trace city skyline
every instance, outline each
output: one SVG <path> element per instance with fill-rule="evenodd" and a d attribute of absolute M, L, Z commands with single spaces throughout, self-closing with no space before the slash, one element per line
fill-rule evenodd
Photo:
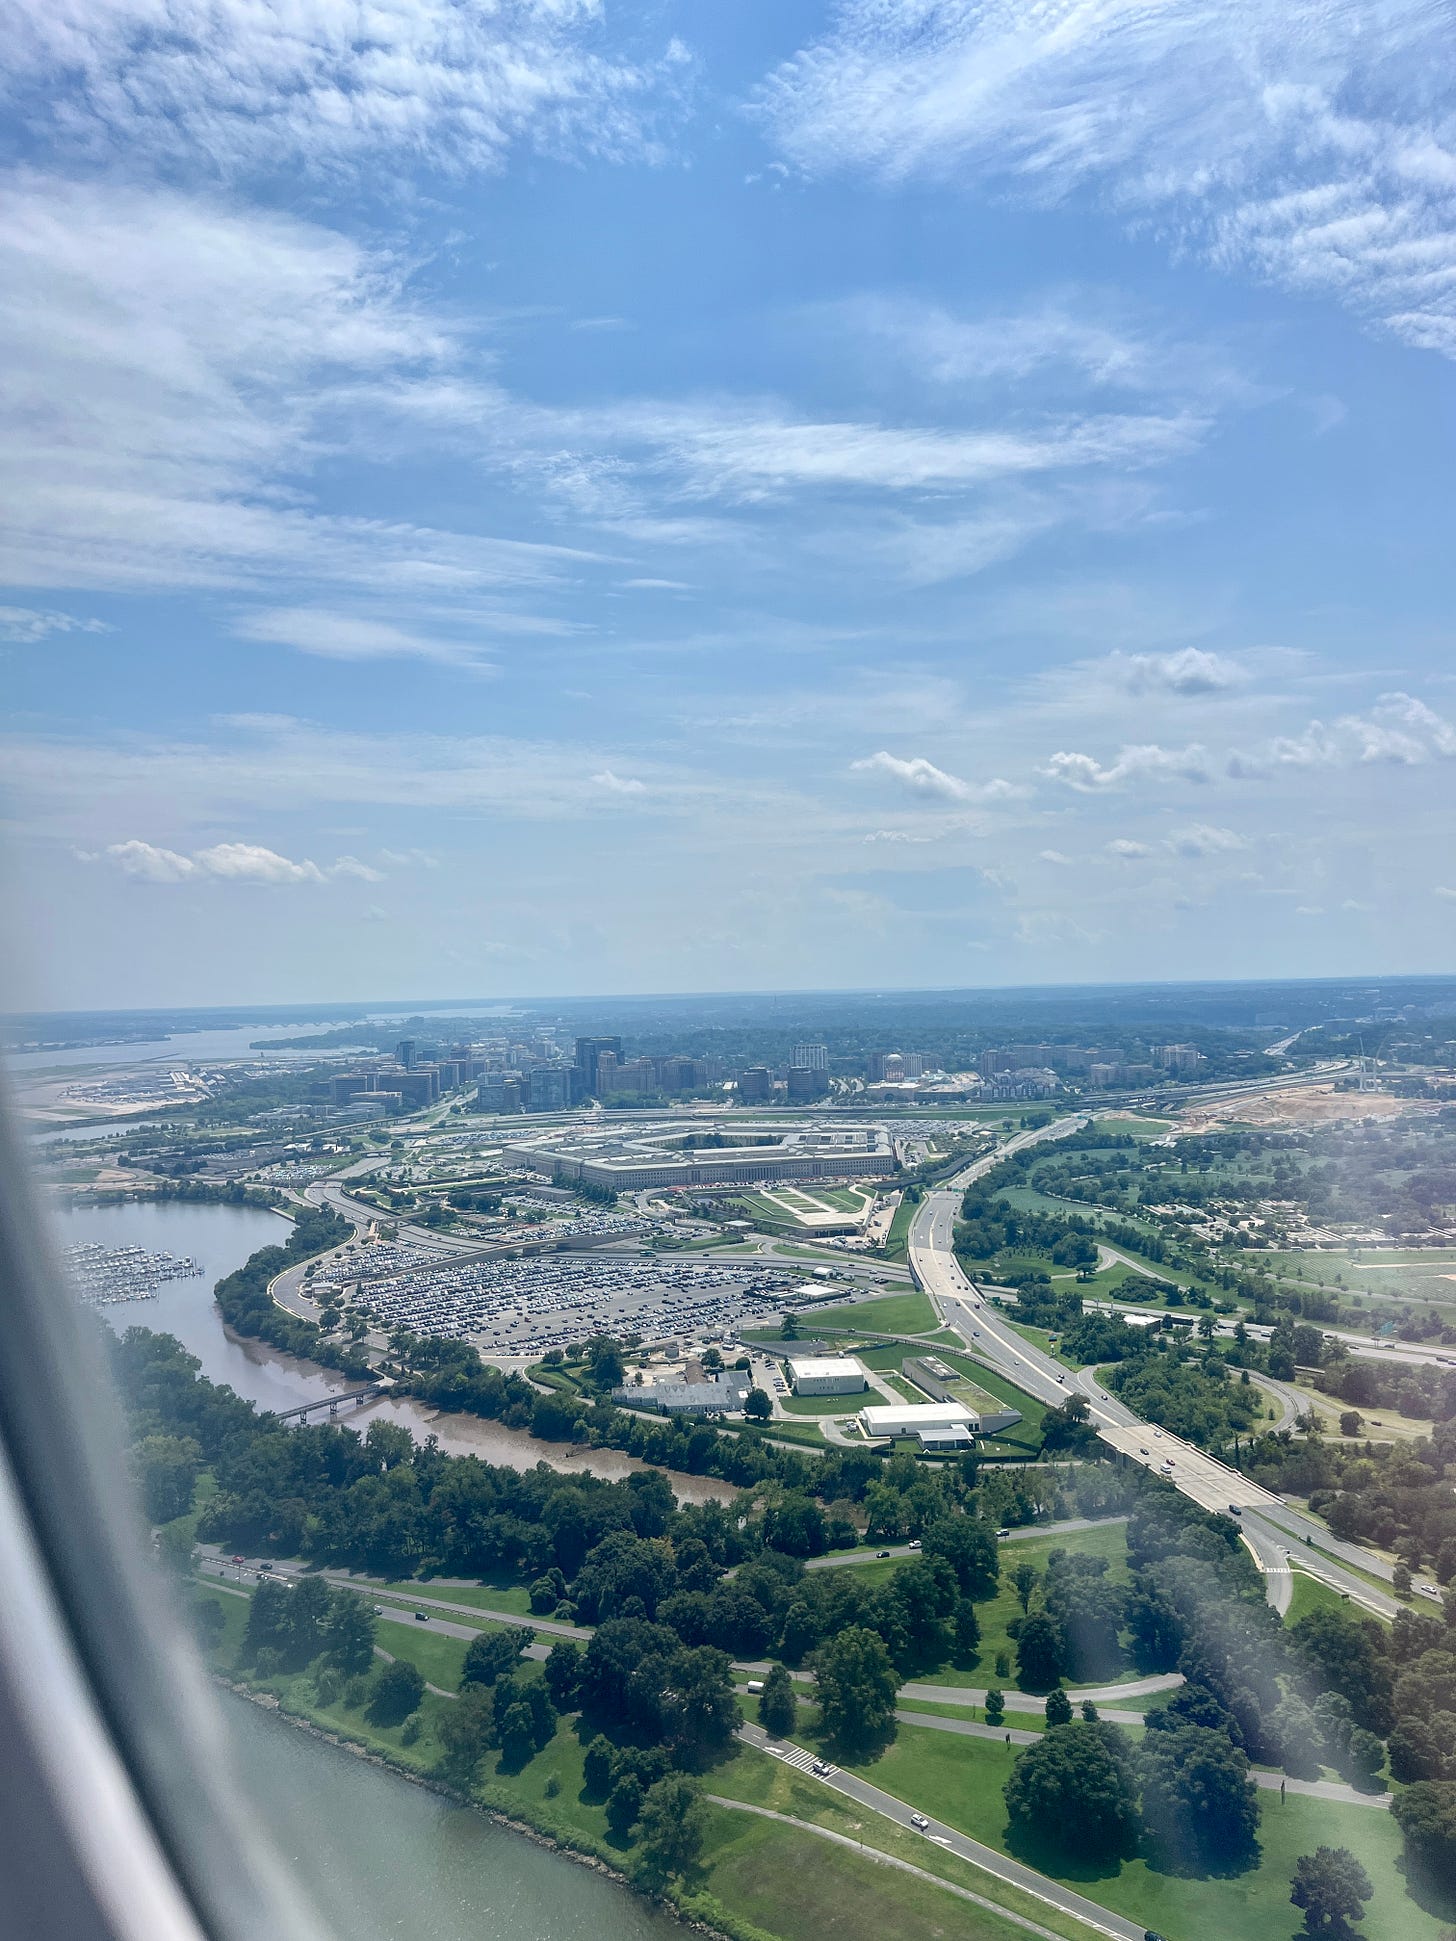
<path fill-rule="evenodd" d="M 10 508 L 0 542 L 10 897 L 27 916 L 6 1009 L 363 1000 L 375 993 L 962 987 L 1437 971 L 1456 936 L 1449 830 L 1456 715 L 1450 641 L 1451 163 L 1438 19 L 1394 0 L 1369 24 L 1344 10 L 1174 6 L 1132 21 L 1071 8 L 1057 37 L 986 5 L 793 7 L 725 19 L 525 6 L 461 26 L 442 4 L 379 10 L 374 63 L 320 7 L 296 23 L 226 0 L 208 48 L 154 34 L 149 7 L 29 8 L 9 77 L 0 198 Z"/>

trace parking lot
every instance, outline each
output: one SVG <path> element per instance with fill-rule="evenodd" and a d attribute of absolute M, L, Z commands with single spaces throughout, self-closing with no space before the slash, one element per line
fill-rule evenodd
<path fill-rule="evenodd" d="M 781 1311 L 797 1277 L 756 1264 L 735 1265 L 591 1255 L 548 1256 L 529 1260 L 478 1260 L 449 1265 L 424 1259 L 417 1249 L 370 1249 L 367 1275 L 338 1257 L 309 1282 L 309 1293 L 317 1300 L 329 1286 L 347 1289 L 362 1282 L 359 1303 L 386 1328 L 471 1341 L 483 1349 L 506 1353 L 537 1353 L 575 1343 L 595 1333 L 635 1334 L 652 1341 L 689 1334 L 730 1333 Z"/>

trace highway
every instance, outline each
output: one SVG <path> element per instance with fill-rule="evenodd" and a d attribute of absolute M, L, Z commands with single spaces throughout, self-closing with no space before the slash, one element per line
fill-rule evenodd
<path fill-rule="evenodd" d="M 1390 1581 L 1391 1565 L 1354 1545 L 1340 1543 L 1320 1522 L 1302 1514 L 1233 1469 L 1168 1432 L 1149 1425 L 1100 1384 L 1093 1369 L 1071 1371 L 1020 1334 L 965 1275 L 953 1251 L 953 1229 L 965 1188 L 1013 1153 L 1029 1145 L 1066 1136 L 1086 1117 L 1078 1114 L 1017 1135 L 925 1196 L 908 1235 L 908 1260 L 917 1284 L 929 1295 L 945 1323 L 996 1370 L 1044 1404 L 1060 1406 L 1078 1389 L 1089 1399 L 1089 1421 L 1103 1442 L 1124 1457 L 1162 1475 L 1205 1510 L 1227 1514 L 1237 1505 L 1245 1543 L 1265 1578 L 1268 1600 L 1282 1615 L 1292 1598 L 1291 1552 L 1297 1550 L 1298 1565 L 1365 1609 L 1388 1619 L 1400 1608 L 1393 1596 L 1367 1582 L 1367 1576 Z"/>

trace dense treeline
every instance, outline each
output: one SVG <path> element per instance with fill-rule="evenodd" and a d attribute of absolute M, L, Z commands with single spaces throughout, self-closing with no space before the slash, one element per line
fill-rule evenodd
<path fill-rule="evenodd" d="M 286 1268 L 341 1244 L 352 1233 L 349 1224 L 330 1208 L 320 1207 L 300 1213 L 287 1242 L 256 1250 L 241 1267 L 215 1284 L 214 1297 L 225 1322 L 237 1333 L 265 1341 L 285 1351 L 360 1377 L 372 1372 L 363 1350 L 329 1341 L 316 1324 L 288 1314 L 274 1302 L 269 1292 L 270 1282 Z"/>

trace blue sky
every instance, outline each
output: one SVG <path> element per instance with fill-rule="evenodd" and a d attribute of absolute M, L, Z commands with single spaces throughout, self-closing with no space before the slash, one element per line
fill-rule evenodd
<path fill-rule="evenodd" d="M 1456 341 L 1456 136 L 1448 6 L 1096 0 L 737 6 L 307 0 L 16 0 L 0 162 L 0 606 L 9 891 L 27 920 L 13 1002 L 41 1006 L 796 986 L 943 985 L 1447 969 L 1455 936 L 1452 468 Z"/>

